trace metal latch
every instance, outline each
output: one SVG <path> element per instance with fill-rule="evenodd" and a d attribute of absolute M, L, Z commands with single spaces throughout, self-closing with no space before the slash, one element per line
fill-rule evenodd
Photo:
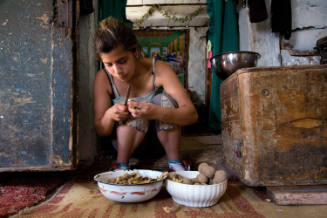
<path fill-rule="evenodd" d="M 237 141 L 235 144 L 234 149 L 235 147 L 235 155 L 237 158 L 241 158 L 242 157 L 242 153 L 243 141 Z"/>

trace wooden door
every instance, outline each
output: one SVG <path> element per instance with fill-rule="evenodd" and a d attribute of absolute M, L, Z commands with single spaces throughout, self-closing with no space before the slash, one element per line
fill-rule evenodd
<path fill-rule="evenodd" d="M 79 1 L 67 0 L 14 0 L 1 0 L 0 5 L 0 116 L 0 171 L 51 171 L 73 169 L 76 163 L 76 121 L 76 116 L 74 104 L 76 98 L 75 93 L 77 68 L 75 50 L 76 20 L 75 5 Z"/>

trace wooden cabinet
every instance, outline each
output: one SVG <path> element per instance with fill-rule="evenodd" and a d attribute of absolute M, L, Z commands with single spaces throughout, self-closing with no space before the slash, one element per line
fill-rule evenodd
<path fill-rule="evenodd" d="M 275 67 L 249 68 L 239 70 L 223 82 L 220 88 L 221 92 L 222 134 L 224 153 L 224 159 L 227 167 L 245 183 L 251 186 L 311 185 L 327 183 L 327 65 L 313 65 L 309 66 Z"/>

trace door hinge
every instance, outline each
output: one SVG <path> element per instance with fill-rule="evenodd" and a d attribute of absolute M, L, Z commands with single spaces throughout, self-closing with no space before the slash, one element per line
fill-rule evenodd
<path fill-rule="evenodd" d="M 243 141 L 237 141 L 235 144 L 234 151 L 235 157 L 240 158 L 243 156 L 242 149 L 243 145 Z"/>

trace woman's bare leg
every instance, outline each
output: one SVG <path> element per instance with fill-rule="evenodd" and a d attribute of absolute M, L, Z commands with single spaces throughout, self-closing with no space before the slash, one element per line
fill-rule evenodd
<path fill-rule="evenodd" d="M 167 156 L 169 160 L 180 160 L 180 151 L 181 133 L 181 129 L 180 127 L 169 130 L 162 130 L 158 131 L 158 138 L 161 143 L 163 146 L 166 152 Z"/>
<path fill-rule="evenodd" d="M 143 132 L 136 130 L 136 128 L 126 125 L 122 125 L 122 126 L 117 127 L 117 161 L 120 163 L 128 163 L 131 156 L 137 147 L 139 146 L 143 139 L 145 135 Z"/>

